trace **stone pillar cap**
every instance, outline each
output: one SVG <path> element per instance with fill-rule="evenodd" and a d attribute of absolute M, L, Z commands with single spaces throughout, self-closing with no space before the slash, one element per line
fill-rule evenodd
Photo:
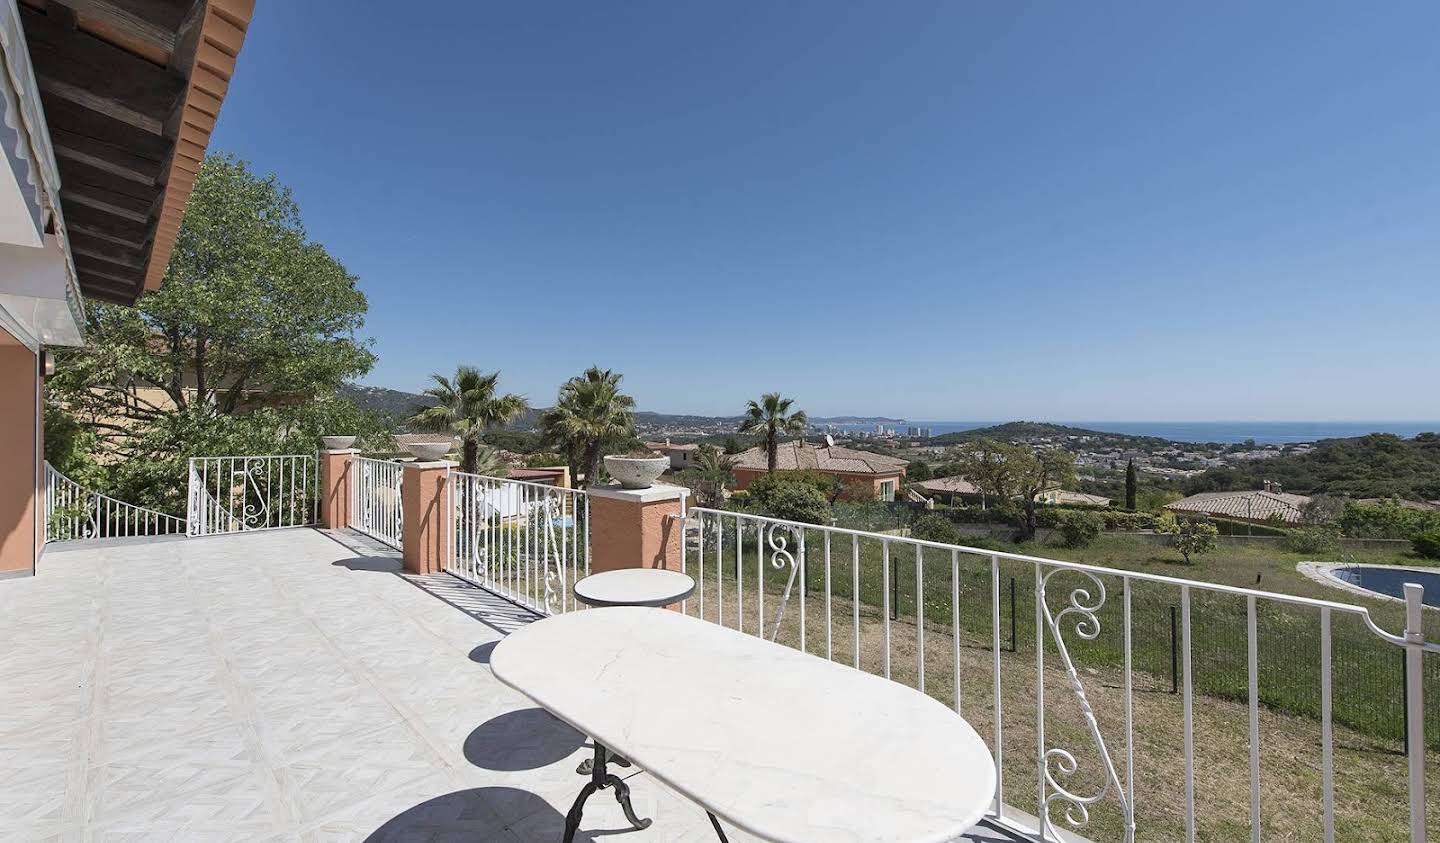
<path fill-rule="evenodd" d="M 361 450 L 356 448 L 352 448 L 348 449 L 321 449 L 320 453 L 325 454 L 357 454 L 361 453 Z"/>
<path fill-rule="evenodd" d="M 687 487 L 658 483 L 644 489 L 627 489 L 616 483 L 588 487 L 586 494 L 594 497 L 615 499 L 635 503 L 648 503 L 672 500 L 683 500 L 691 493 Z"/>
<path fill-rule="evenodd" d="M 401 463 L 404 467 L 419 469 L 430 469 L 453 468 L 458 466 L 457 462 L 445 460 L 425 461 L 413 461 Z"/>

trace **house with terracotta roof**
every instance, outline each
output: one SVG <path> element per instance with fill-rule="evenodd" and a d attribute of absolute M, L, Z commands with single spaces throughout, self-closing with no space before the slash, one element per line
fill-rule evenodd
<path fill-rule="evenodd" d="M 1268 481 L 1262 490 L 1213 492 L 1197 494 L 1166 505 L 1165 509 L 1180 514 L 1200 514 L 1255 523 L 1271 522 L 1277 520 L 1286 524 L 1301 524 L 1304 520 L 1303 509 L 1312 499 L 1307 496 L 1282 492 Z"/>
<path fill-rule="evenodd" d="M 701 446 L 693 443 L 673 444 L 668 438 L 662 442 L 645 442 L 644 447 L 669 458 L 671 470 L 676 471 L 684 470 L 694 466 Z"/>
<path fill-rule="evenodd" d="M 874 453 L 830 445 L 815 445 L 799 439 L 779 444 L 777 454 L 777 471 L 805 471 L 835 476 L 844 486 L 843 498 L 854 500 L 894 500 L 904 478 L 907 461 Z M 733 455 L 737 491 L 745 489 L 754 481 L 767 473 L 768 461 L 766 450 L 761 446 Z"/>

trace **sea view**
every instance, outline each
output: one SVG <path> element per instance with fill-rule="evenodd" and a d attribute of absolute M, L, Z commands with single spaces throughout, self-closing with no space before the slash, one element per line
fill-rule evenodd
<path fill-rule="evenodd" d="M 1149 421 L 1055 421 L 1059 424 L 1101 431 L 1143 436 L 1153 436 L 1180 442 L 1237 443 L 1252 439 L 1259 444 L 1277 444 L 1318 441 L 1323 439 L 1355 437 L 1377 432 L 1389 433 L 1408 438 L 1423 432 L 1440 431 L 1439 421 Z M 996 421 L 922 421 L 906 420 L 906 426 L 929 427 L 934 435 L 975 429 L 1000 423 Z M 873 429 L 873 425 L 840 425 L 843 430 Z"/>

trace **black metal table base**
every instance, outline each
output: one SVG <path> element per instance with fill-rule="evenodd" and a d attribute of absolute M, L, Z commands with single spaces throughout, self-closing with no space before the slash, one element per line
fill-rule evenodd
<path fill-rule="evenodd" d="M 585 759 L 576 767 L 576 773 L 583 776 L 588 776 L 592 775 L 594 764 L 593 759 Z M 609 756 L 608 761 L 614 765 L 627 768 L 632 766 L 632 762 L 622 756 L 611 753 Z"/>
<path fill-rule="evenodd" d="M 590 774 L 592 779 L 584 787 L 567 814 L 563 843 L 572 843 L 580 824 L 585 803 L 591 795 L 606 788 L 613 788 L 618 802 L 626 818 L 635 830 L 646 829 L 653 821 L 648 818 L 643 820 L 637 817 L 631 803 L 628 785 L 616 775 L 608 772 L 607 763 L 609 756 L 608 750 L 597 742 L 594 747 L 594 757 Z"/>

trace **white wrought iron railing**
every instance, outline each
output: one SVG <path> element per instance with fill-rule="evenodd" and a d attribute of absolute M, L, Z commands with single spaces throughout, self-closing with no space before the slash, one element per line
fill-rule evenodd
<path fill-rule="evenodd" d="M 589 571 L 589 500 L 583 491 L 537 483 L 503 479 L 452 471 L 449 475 L 449 491 L 454 513 L 453 539 L 446 570 L 541 614 L 561 613 L 575 608 L 570 586 Z"/>
<path fill-rule="evenodd" d="M 185 533 L 185 520 L 154 509 L 137 506 L 85 488 L 63 474 L 46 462 L 45 467 L 44 511 L 45 542 L 58 542 L 71 540 L 178 534 Z"/>
<path fill-rule="evenodd" d="M 1394 752 L 1382 753 L 1393 777 L 1408 778 L 1409 839 L 1425 840 L 1425 696 L 1440 689 L 1438 644 L 1424 638 L 1420 587 L 1411 588 L 1402 635 L 1386 631 L 1361 606 L 1171 577 L 694 507 L 686 516 L 685 568 L 700 584 L 684 611 L 912 685 L 952 706 L 988 737 L 998 768 L 991 819 L 1042 841 L 1059 841 L 1064 830 L 1104 840 L 1195 840 L 1203 825 L 1208 839 L 1235 839 L 1237 826 L 1258 842 L 1267 818 L 1299 839 L 1336 840 L 1336 723 L 1393 739 Z M 1293 814 L 1293 803 L 1266 810 L 1266 735 L 1261 732 L 1261 711 L 1287 707 L 1314 725 L 1318 795 L 1312 817 Z M 1218 805 L 1214 794 L 1197 801 L 1197 774 L 1221 755 L 1248 781 L 1248 798 Z M 1364 678 L 1379 676 L 1386 691 L 1379 719 L 1366 707 Z M 1246 716 L 1226 719 L 1220 700 L 1240 702 Z M 1209 741 L 1197 746 L 1196 707 L 1200 705 Z M 1217 724 L 1229 729 L 1226 748 L 1215 739 Z M 1176 633 L 1171 650 L 1164 648 L 1172 617 Z M 1164 674 L 1174 664 L 1173 690 Z"/>
<path fill-rule="evenodd" d="M 357 456 L 348 469 L 353 472 L 354 499 L 351 514 L 351 527 L 397 549 L 402 548 L 403 514 L 401 490 L 403 463 Z"/>
<path fill-rule="evenodd" d="M 312 455 L 277 455 L 273 456 L 224 456 L 191 458 L 189 462 L 187 522 L 190 536 L 201 536 L 312 525 L 317 522 L 318 486 L 316 458 Z"/>

